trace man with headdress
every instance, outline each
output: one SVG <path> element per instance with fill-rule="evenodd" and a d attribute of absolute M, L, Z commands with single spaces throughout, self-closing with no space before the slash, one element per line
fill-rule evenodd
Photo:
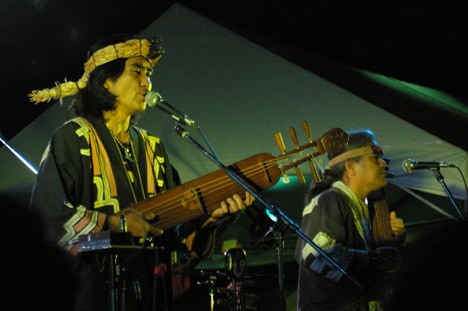
<path fill-rule="evenodd" d="M 194 252 L 201 256 L 210 256 L 214 243 L 214 230 L 211 225 L 226 213 L 236 213 L 252 202 L 250 195 L 246 194 L 245 203 L 238 194 L 222 202 L 220 207 L 213 212 L 163 233 L 152 220 L 156 215 L 140 215 L 135 212 L 124 213 L 122 217 L 115 214 L 133 204 L 151 197 L 176 186 L 179 182 L 176 170 L 171 165 L 163 144 L 158 138 L 135 126 L 135 116 L 146 109 L 145 97 L 152 87 L 151 80 L 152 68 L 160 58 L 163 51 L 160 40 L 152 39 L 139 39 L 125 35 L 119 35 L 102 40 L 91 48 L 82 78 L 77 82 L 66 82 L 54 88 L 32 92 L 31 101 L 40 102 L 76 94 L 76 99 L 72 102 L 71 111 L 76 116 L 55 131 L 44 156 L 32 195 L 31 210 L 42 218 L 46 225 L 48 237 L 76 256 L 78 248 L 76 242 L 79 236 L 101 231 L 121 231 L 124 227 L 136 237 L 159 236 L 168 246 L 180 241 L 190 235 Z M 80 255 L 78 275 L 80 280 L 76 310 L 105 310 L 107 306 L 105 275 L 101 274 L 95 259 Z M 146 307 L 151 304 L 151 291 L 137 288 L 132 296 L 135 301 L 140 299 Z M 133 278 L 135 289 L 148 276 L 138 277 Z"/>
<path fill-rule="evenodd" d="M 336 146 L 327 150 L 330 161 L 320 182 L 311 185 L 306 201 L 301 228 L 326 255 L 352 276 L 364 284 L 364 289 L 360 288 L 333 265 L 312 246 L 301 239 L 297 240 L 296 257 L 299 263 L 298 300 L 298 311 L 312 310 L 316 311 L 347 310 L 381 310 L 379 281 L 381 281 L 383 273 L 395 271 L 399 265 L 399 255 L 397 249 L 392 246 L 375 248 L 372 230 L 371 212 L 365 200 L 369 193 L 377 191 L 386 185 L 386 163 L 382 158 L 382 148 L 376 143 L 373 133 L 368 131 L 343 132 L 332 143 Z M 404 223 L 392 211 L 389 222 L 392 234 L 396 240 L 402 241 L 405 231 Z"/>

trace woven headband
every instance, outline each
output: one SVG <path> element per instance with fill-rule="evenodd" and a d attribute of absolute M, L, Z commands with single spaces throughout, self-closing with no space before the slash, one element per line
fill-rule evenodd
<path fill-rule="evenodd" d="M 371 154 L 374 153 L 372 146 L 366 146 L 360 148 L 354 149 L 343 153 L 334 158 L 328 163 L 327 168 L 328 169 L 337 164 L 346 160 L 367 154 Z"/>
<path fill-rule="evenodd" d="M 70 82 L 65 79 L 65 83 L 59 83 L 57 82 L 55 87 L 50 89 L 38 90 L 33 91 L 28 95 L 31 101 L 36 103 L 43 102 L 48 102 L 52 99 L 58 99 L 62 100 L 63 97 L 74 95 L 81 89 L 86 87 L 91 72 L 97 67 L 120 58 L 128 58 L 140 56 L 147 58 L 149 61 L 152 68 L 155 65 L 164 52 L 161 42 L 162 38 L 154 38 L 150 39 L 133 39 L 125 42 L 107 46 L 95 52 L 84 65 L 84 73 L 78 82 Z"/>

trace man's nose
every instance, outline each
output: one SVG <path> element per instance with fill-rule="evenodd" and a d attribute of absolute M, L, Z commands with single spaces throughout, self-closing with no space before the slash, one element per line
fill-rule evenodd
<path fill-rule="evenodd" d="M 152 84 L 151 79 L 151 78 L 145 75 L 143 75 L 141 79 L 141 82 L 142 86 L 146 86 L 146 87 L 150 88 L 151 84 Z"/>

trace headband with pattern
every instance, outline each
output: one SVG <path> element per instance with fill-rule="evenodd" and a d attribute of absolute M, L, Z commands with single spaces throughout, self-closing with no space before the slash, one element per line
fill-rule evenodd
<path fill-rule="evenodd" d="M 339 128 L 333 128 L 323 135 L 317 144 L 317 148 L 322 154 L 326 152 L 330 154 L 336 154 L 341 152 L 348 147 L 349 138 L 349 134 Z M 373 153 L 377 154 L 382 155 L 382 149 L 375 145 L 369 145 L 344 152 L 335 157 L 336 158 L 331 159 L 327 166 L 327 170 L 333 166 L 346 160 L 367 154 L 371 154 Z"/>
<path fill-rule="evenodd" d="M 327 166 L 327 169 L 337 164 L 346 160 L 367 154 L 371 154 L 374 153 L 372 146 L 367 146 L 355 149 L 343 153 L 339 155 L 331 160 L 330 161 Z"/>
<path fill-rule="evenodd" d="M 119 43 L 107 46 L 97 51 L 89 57 L 88 61 L 84 65 L 84 73 L 80 80 L 76 82 L 67 81 L 66 78 L 64 83 L 60 83 L 56 82 L 56 86 L 50 89 L 38 90 L 33 91 L 28 95 L 31 101 L 36 103 L 43 102 L 48 102 L 52 99 L 58 99 L 61 101 L 63 97 L 74 95 L 81 89 L 86 87 L 91 72 L 97 67 L 112 61 L 116 59 L 143 56 L 149 60 L 151 67 L 155 65 L 164 52 L 161 42 L 163 38 L 159 38 L 145 39 L 134 39 Z"/>

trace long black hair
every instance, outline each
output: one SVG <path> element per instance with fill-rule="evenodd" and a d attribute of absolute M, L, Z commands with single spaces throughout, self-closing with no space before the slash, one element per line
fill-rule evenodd
<path fill-rule="evenodd" d="M 317 195 L 331 187 L 333 183 L 337 181 L 342 179 L 343 174 L 345 170 L 345 161 L 359 161 L 362 156 L 358 156 L 339 163 L 325 170 L 322 180 L 318 183 L 312 182 L 308 191 L 305 198 L 305 204 L 308 205 L 312 199 Z M 375 142 L 375 137 L 371 130 L 357 130 L 355 131 L 348 131 L 349 138 L 347 147 L 339 152 L 332 154 L 328 153 L 328 159 L 330 160 L 345 152 L 365 146 Z"/>
<path fill-rule="evenodd" d="M 86 87 L 80 90 L 73 101 L 69 112 L 73 115 L 88 118 L 94 118 L 103 119 L 102 111 L 112 111 L 116 109 L 116 96 L 110 93 L 104 86 L 107 79 L 114 81 L 124 72 L 125 68 L 126 58 L 120 58 L 97 67 L 91 72 Z M 124 42 L 128 40 L 135 39 L 135 36 L 126 34 L 118 34 L 103 39 L 92 46 L 88 52 L 87 59 L 89 59 L 96 51 L 113 44 Z"/>

